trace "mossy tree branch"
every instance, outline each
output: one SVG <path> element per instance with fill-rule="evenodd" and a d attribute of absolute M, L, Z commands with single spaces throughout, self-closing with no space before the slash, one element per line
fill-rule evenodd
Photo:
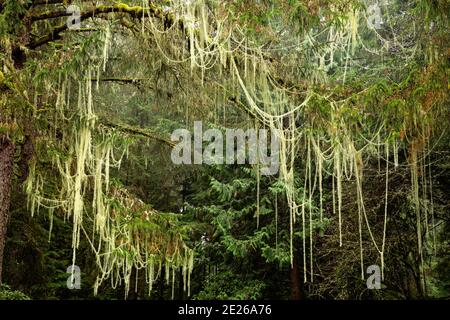
<path fill-rule="evenodd" d="M 80 22 L 97 16 L 98 15 L 113 13 L 125 13 L 133 17 L 138 18 L 148 15 L 162 19 L 171 23 L 174 23 L 175 19 L 172 13 L 164 13 L 162 9 L 151 3 L 148 7 L 132 6 L 122 3 L 118 3 L 109 6 L 105 5 L 100 5 L 80 13 Z M 32 39 L 27 47 L 30 49 L 35 49 L 52 41 L 58 40 L 62 38 L 61 34 L 69 29 L 67 24 L 65 23 L 56 27 L 49 33 L 41 37 Z M 39 14 L 31 17 L 32 21 L 46 20 L 61 17 L 69 16 L 70 14 L 65 11 L 57 10 L 59 11 L 52 11 Z M 184 23 L 180 22 L 180 26 L 182 27 Z"/>
<path fill-rule="evenodd" d="M 130 134 L 136 136 L 140 136 L 148 138 L 162 143 L 171 147 L 175 147 L 176 143 L 159 135 L 159 134 L 147 129 L 139 128 L 123 124 L 115 123 L 111 122 L 106 119 L 101 119 L 100 124 L 101 126 L 117 130 L 123 133 Z"/>

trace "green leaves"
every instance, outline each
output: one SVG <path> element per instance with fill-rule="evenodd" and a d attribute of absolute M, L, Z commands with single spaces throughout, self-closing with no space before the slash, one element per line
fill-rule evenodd
<path fill-rule="evenodd" d="M 249 189 L 255 186 L 255 181 L 252 179 L 234 179 L 228 183 L 222 183 L 217 180 L 213 177 L 211 179 L 210 186 L 212 191 L 215 195 L 219 196 L 219 200 L 222 202 L 227 202 L 239 196 L 244 194 L 249 191 Z"/>
<path fill-rule="evenodd" d="M 3 9 L 0 14 L 0 37 L 4 37 L 19 30 L 23 27 L 21 16 L 26 13 L 26 7 L 32 0 L 5 0 L 3 4 Z"/>
<path fill-rule="evenodd" d="M 261 279 L 252 279 L 251 275 L 243 279 L 236 276 L 236 274 L 230 271 L 220 271 L 222 272 L 209 274 L 205 282 L 205 286 L 202 291 L 197 294 L 194 298 L 200 300 L 207 300 L 211 299 L 224 300 L 251 300 L 262 299 L 264 290 L 267 286 Z"/>
<path fill-rule="evenodd" d="M 16 290 L 12 290 L 9 286 L 5 284 L 1 284 L 0 287 L 0 300 L 30 300 L 30 297 L 21 292 Z"/>

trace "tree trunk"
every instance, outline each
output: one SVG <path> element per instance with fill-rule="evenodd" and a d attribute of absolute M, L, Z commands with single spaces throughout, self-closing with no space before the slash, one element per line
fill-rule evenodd
<path fill-rule="evenodd" d="M 293 300 L 302 300 L 303 296 L 301 288 L 301 284 L 300 273 L 297 262 L 297 256 L 298 255 L 294 254 L 293 261 L 293 263 L 290 270 L 291 293 L 290 299 Z"/>
<path fill-rule="evenodd" d="M 9 218 L 9 212 L 11 192 L 11 184 L 13 172 L 13 167 L 15 146 L 6 136 L 0 136 L 0 285 L 2 282 L 2 271 L 4 250 L 6 241 L 7 226 Z"/>

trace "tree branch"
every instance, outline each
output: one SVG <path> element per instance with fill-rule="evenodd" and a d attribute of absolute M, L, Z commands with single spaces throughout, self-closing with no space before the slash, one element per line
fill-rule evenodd
<path fill-rule="evenodd" d="M 162 137 L 158 134 L 149 130 L 130 126 L 111 122 L 105 119 L 101 119 L 103 120 L 100 120 L 100 124 L 105 127 L 111 128 L 127 134 L 142 136 L 148 138 L 161 142 L 171 147 L 172 149 L 176 144 L 176 143 L 172 141 Z"/>
<path fill-rule="evenodd" d="M 111 6 L 100 5 L 80 14 L 80 21 L 83 21 L 101 14 L 115 13 L 125 13 L 137 18 L 140 18 L 144 15 L 149 15 L 160 18 L 173 23 L 174 19 L 173 15 L 169 13 L 164 13 L 162 9 L 152 4 L 147 8 L 136 6 L 131 7 L 126 4 L 121 3 L 117 3 Z M 35 49 L 52 41 L 61 39 L 61 33 L 68 30 L 68 25 L 65 23 L 54 28 L 51 32 L 46 35 L 36 39 L 33 39 L 27 47 L 30 49 Z M 37 16 L 33 16 L 31 19 L 35 21 L 66 16 L 70 15 L 65 11 L 57 11 L 55 12 L 47 12 Z"/>
<path fill-rule="evenodd" d="M 103 82 L 117 82 L 127 84 L 138 84 L 142 82 L 142 81 L 149 80 L 149 78 L 117 78 L 112 77 L 108 78 L 102 78 L 98 79 L 92 78 L 91 81 L 98 81 L 96 80 Z"/>

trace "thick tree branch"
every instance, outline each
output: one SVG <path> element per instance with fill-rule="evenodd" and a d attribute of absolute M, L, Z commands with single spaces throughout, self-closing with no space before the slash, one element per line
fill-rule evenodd
<path fill-rule="evenodd" d="M 92 78 L 91 81 L 110 82 L 117 82 L 125 84 L 139 84 L 143 81 L 150 80 L 149 78 L 118 78 L 110 77 L 108 78 L 102 78 L 98 79 Z"/>
<path fill-rule="evenodd" d="M 31 16 L 31 19 L 33 22 L 42 20 L 58 18 L 72 15 L 72 13 L 70 13 L 64 10 L 60 10 L 58 11 L 49 11 L 38 14 L 40 15 Z"/>
<path fill-rule="evenodd" d="M 146 137 L 163 143 L 171 147 L 175 147 L 176 143 L 172 141 L 162 137 L 158 134 L 149 130 L 140 128 L 133 127 L 128 125 L 120 124 L 111 122 L 105 119 L 101 119 L 99 124 L 105 127 L 115 129 L 121 132 L 128 134 Z"/>
<path fill-rule="evenodd" d="M 136 6 L 128 6 L 127 4 L 117 3 L 111 6 L 100 5 L 89 10 L 82 12 L 80 16 L 80 21 L 83 21 L 101 14 L 116 13 L 125 13 L 137 18 L 148 15 L 161 18 L 173 23 L 174 19 L 173 15 L 169 13 L 164 13 L 162 9 L 152 4 L 147 8 Z M 61 39 L 61 34 L 68 29 L 68 25 L 65 23 L 54 28 L 51 32 L 46 35 L 36 39 L 33 39 L 28 46 L 29 49 L 34 49 L 46 44 L 49 42 L 56 40 Z M 66 16 L 70 15 L 65 11 L 57 11 L 55 12 L 47 12 L 37 16 L 32 16 L 33 21 Z"/>

